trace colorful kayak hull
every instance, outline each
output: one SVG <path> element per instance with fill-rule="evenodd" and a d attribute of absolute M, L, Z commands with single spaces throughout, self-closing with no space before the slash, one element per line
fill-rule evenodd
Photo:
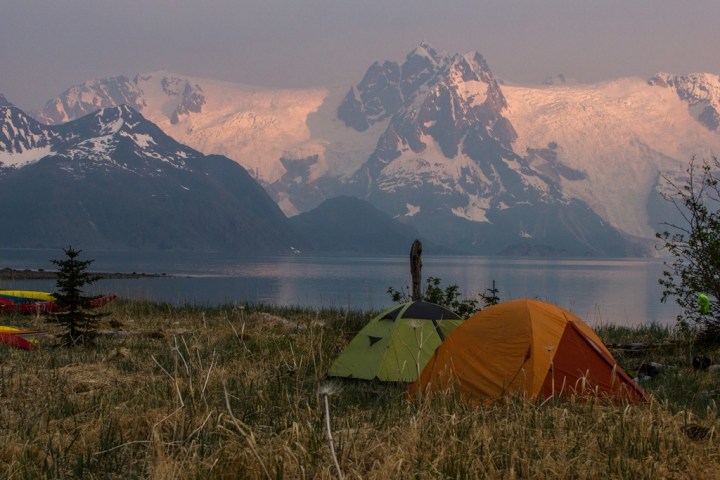
<path fill-rule="evenodd" d="M 0 293 L 0 299 L 6 300 L 15 303 L 26 303 L 42 301 L 51 301 L 49 300 L 40 300 L 33 298 L 20 296 L 10 295 Z"/>
<path fill-rule="evenodd" d="M 26 332 L 16 327 L 4 326 L 0 326 L 0 333 L 15 334 L 19 334 L 24 333 Z"/>
<path fill-rule="evenodd" d="M 32 302 L 16 303 L 0 298 L 0 313 L 12 313 L 29 314 L 46 312 L 49 313 L 60 313 L 64 310 L 54 301 L 38 301 Z M 116 298 L 116 295 L 107 295 L 95 299 L 90 302 L 90 308 L 98 308 L 108 303 Z"/>
<path fill-rule="evenodd" d="M 19 349 L 28 350 L 32 350 L 38 348 L 34 344 L 20 336 L 16 334 L 8 333 L 0 333 L 0 343 L 12 346 Z"/>
<path fill-rule="evenodd" d="M 51 301 L 55 299 L 53 294 L 49 292 L 38 291 L 24 290 L 0 290 L 0 296 L 6 296 L 19 297 L 28 299 L 32 299 L 38 301 Z"/>

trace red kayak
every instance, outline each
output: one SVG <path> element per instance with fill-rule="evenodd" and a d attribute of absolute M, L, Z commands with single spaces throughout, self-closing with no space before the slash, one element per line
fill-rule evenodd
<path fill-rule="evenodd" d="M 24 338 L 16 334 L 8 333 L 4 332 L 0 334 L 0 343 L 5 344 L 21 349 L 28 350 L 32 350 L 38 347 Z"/>
<path fill-rule="evenodd" d="M 30 314 L 42 312 L 46 312 L 50 313 L 57 312 L 62 312 L 61 307 L 54 301 L 39 301 L 19 303 L 15 303 L 6 299 L 0 298 L 0 313 L 6 312 L 11 313 Z M 95 299 L 90 302 L 90 307 L 95 308 L 103 306 L 116 298 L 116 295 L 107 295 Z"/>

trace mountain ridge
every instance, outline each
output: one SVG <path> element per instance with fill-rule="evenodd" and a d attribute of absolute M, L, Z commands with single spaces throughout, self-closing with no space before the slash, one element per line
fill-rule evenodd
<path fill-rule="evenodd" d="M 335 89 L 270 90 L 159 72 L 92 82 L 65 92 L 38 116 L 70 116 L 81 102 L 87 109 L 106 101 L 124 99 L 142 107 L 159 126 L 195 149 L 222 153 L 245 166 L 289 216 L 304 212 L 337 195 L 350 194 L 366 199 L 395 218 L 428 232 L 442 210 L 450 224 L 460 224 L 466 239 L 491 233 L 510 241 L 545 241 L 517 222 L 513 239 L 496 232 L 499 216 L 511 214 L 510 206 L 542 200 L 548 208 L 538 210 L 561 216 L 560 210 L 592 212 L 596 228 L 625 238 L 625 246 L 615 251 L 635 251 L 638 243 L 651 244 L 658 220 L 657 213 L 660 195 L 660 173 L 678 179 L 691 156 L 710 157 L 719 151 L 720 76 L 714 74 L 658 75 L 647 80 L 630 78 L 592 84 L 556 82 L 534 87 L 512 85 L 495 79 L 487 63 L 478 52 L 448 55 L 423 42 L 400 62 L 389 60 L 374 62 L 356 85 Z M 576 238 L 593 238 L 591 234 L 570 231 L 577 222 L 555 222 Z M 469 239 L 462 249 L 471 253 L 492 254 L 498 251 L 477 250 Z M 602 245 L 594 245 L 589 251 L 603 251 Z"/>
<path fill-rule="evenodd" d="M 325 201 L 316 209 L 289 220 L 260 185 L 236 162 L 220 155 L 206 155 L 175 141 L 129 106 L 106 107 L 73 121 L 56 126 L 42 125 L 8 102 L 0 111 L 0 201 L 5 206 L 0 212 L 0 243 L 3 247 L 55 248 L 69 244 L 96 249 L 127 250 L 232 251 L 237 255 L 320 253 L 396 254 L 407 249 L 418 234 L 412 227 L 400 224 L 360 199 L 341 198 Z"/>
<path fill-rule="evenodd" d="M 308 240 L 317 251 L 347 254 L 391 254 L 396 255 L 407 254 L 414 240 L 423 238 L 415 228 L 398 222 L 366 201 L 350 196 L 339 196 L 324 201 L 315 209 L 290 218 L 290 222 L 304 238 Z M 441 246 L 423 242 L 437 254 L 455 253 Z"/>
<path fill-rule="evenodd" d="M 5 206 L 0 213 L 0 221 L 3 225 L 0 241 L 4 247 L 55 247 L 71 244 L 81 245 L 85 248 L 194 249 L 232 249 L 251 252 L 290 253 L 303 246 L 282 212 L 257 182 L 236 162 L 218 155 L 206 155 L 176 142 L 129 106 L 108 107 L 60 126 L 44 126 L 30 119 L 15 107 L 0 107 L 0 201 Z M 11 161 L 17 153 L 24 162 Z M 22 144 L 12 139 L 33 139 Z"/>

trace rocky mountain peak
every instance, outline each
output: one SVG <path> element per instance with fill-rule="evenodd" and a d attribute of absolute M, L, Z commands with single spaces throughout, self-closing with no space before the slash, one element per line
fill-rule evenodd
<path fill-rule="evenodd" d="M 206 102 L 204 94 L 200 86 L 198 85 L 191 85 L 189 81 L 186 81 L 183 88 L 180 102 L 171 115 L 171 123 L 176 124 L 180 122 L 181 117 L 193 113 L 201 113 L 202 107 Z"/>
<path fill-rule="evenodd" d="M 405 61 L 401 67 L 402 76 L 401 89 L 403 95 L 406 99 L 410 99 L 417 90 L 423 85 L 427 83 L 447 64 L 448 60 L 447 55 L 440 55 L 430 46 L 427 43 L 423 42 L 406 56 Z"/>
<path fill-rule="evenodd" d="M 53 248 L 65 244 L 82 244 L 84 248 L 115 249 L 229 250 L 250 253 L 289 253 L 302 243 L 279 208 L 244 168 L 226 157 L 215 155 L 206 156 L 174 141 L 130 106 L 102 108 L 84 117 L 59 125 L 40 125 L 15 107 L 0 107 L 0 203 L 5 207 L 0 214 L 0 244 L 10 247 Z M 27 126 L 39 128 L 37 136 L 48 143 L 44 146 L 28 144 L 28 131 L 18 127 L 22 119 L 27 119 Z M 8 143 L 14 150 L 10 153 L 5 150 Z"/>
<path fill-rule="evenodd" d="M 428 95 L 437 95 L 444 91 L 449 91 L 464 98 L 472 96 L 472 101 L 479 104 L 485 101 L 487 94 L 491 94 L 496 108 L 503 108 L 505 104 L 496 82 L 484 58 L 477 52 L 451 56 L 440 54 L 424 41 L 406 56 L 404 63 L 400 65 L 395 61 L 374 62 L 368 69 L 360 83 L 350 89 L 337 110 L 338 118 L 344 121 L 347 126 L 363 132 L 371 125 L 384 121 L 396 114 L 406 111 L 417 110 L 419 105 L 425 104 Z M 473 82 L 480 82 L 488 86 L 466 85 Z M 477 98 L 477 94 L 482 90 L 481 99 Z"/>
<path fill-rule="evenodd" d="M 82 162 L 113 163 L 119 158 L 140 159 L 140 162 L 125 161 L 122 167 L 149 175 L 154 175 L 168 167 L 185 168 L 186 159 L 201 156 L 199 152 L 177 142 L 133 108 L 127 105 L 122 105 L 101 109 L 77 120 L 55 127 L 59 132 L 72 132 L 72 134 L 64 134 L 62 144 L 66 157 Z"/>
<path fill-rule="evenodd" d="M 437 146 L 445 158 L 454 158 L 460 151 L 467 151 L 469 147 L 465 144 L 469 133 L 474 131 L 473 137 L 490 137 L 499 141 L 508 150 L 515 134 L 511 125 L 502 118 L 502 111 L 506 106 L 506 101 L 484 58 L 476 52 L 449 57 L 444 57 L 427 55 L 418 56 L 413 52 L 409 57 L 412 62 L 415 58 L 425 59 L 425 68 L 414 72 L 414 79 L 419 78 L 420 73 L 426 75 L 423 84 L 413 90 L 390 120 L 388 127 L 380 140 L 370 163 L 378 161 L 383 165 L 397 158 L 408 149 L 415 153 L 423 153 L 431 141 Z M 379 164 L 371 168 L 377 171 Z M 429 47 L 424 47 L 422 51 L 427 52 Z"/>
<path fill-rule="evenodd" d="M 5 96 L 4 95 L 0 93 L 0 107 L 13 106 L 13 104 L 7 100 Z"/>
<path fill-rule="evenodd" d="M 408 53 L 406 57 L 406 63 L 417 58 L 422 58 L 426 59 L 436 66 L 440 66 L 447 62 L 447 54 L 440 54 L 431 46 L 426 41 L 422 41 L 419 45 Z"/>
<path fill-rule="evenodd" d="M 499 84 L 494 77 L 485 59 L 477 52 L 453 56 L 442 76 L 441 82 L 447 84 L 454 92 L 460 98 L 466 103 L 465 109 L 482 106 L 485 111 L 484 115 L 499 115 L 502 109 L 506 108 L 507 103 L 503 95 Z"/>
<path fill-rule="evenodd" d="M 697 73 L 685 75 L 675 75 L 662 72 L 649 79 L 648 84 L 661 87 L 673 89 L 682 100 L 688 103 L 691 113 L 696 120 L 712 131 L 720 131 L 720 76 L 706 73 Z"/>
<path fill-rule="evenodd" d="M 122 130 L 126 132 L 132 132 L 138 128 L 144 118 L 135 110 L 126 105 L 110 107 L 100 109 L 89 117 L 90 120 L 95 122 L 96 127 L 92 129 L 94 134 L 101 135 L 112 135 Z"/>
<path fill-rule="evenodd" d="M 122 75 L 99 80 L 92 80 L 72 87 L 46 104 L 40 112 L 33 112 L 34 117 L 46 124 L 58 124 L 82 117 L 100 109 L 123 105 L 127 105 L 140 112 L 146 107 L 146 98 L 149 90 L 163 98 L 163 104 L 170 107 L 166 113 L 172 124 L 178 124 L 182 117 L 194 113 L 200 113 L 206 101 L 202 88 L 187 77 L 163 71 L 135 75 L 132 79 Z"/>
<path fill-rule="evenodd" d="M 82 175 L 102 164 L 104 169 L 111 165 L 120 166 L 125 170 L 153 176 L 169 168 L 185 168 L 187 159 L 202 156 L 199 152 L 177 142 L 168 136 L 158 127 L 128 105 L 102 108 L 81 118 L 59 125 L 43 125 L 30 117 L 17 107 L 0 107 L 0 166 L 21 168 L 32 164 L 49 155 L 53 155 L 60 159 L 67 169 Z"/>
<path fill-rule="evenodd" d="M 7 166 L 11 164 L 18 164 L 20 155 L 26 152 L 33 149 L 45 147 L 48 145 L 48 132 L 44 127 L 21 110 L 2 97 L 0 103 L 0 164 Z M 25 158 L 22 162 L 28 161 Z M 14 158 L 10 158 L 12 154 Z"/>
<path fill-rule="evenodd" d="M 542 82 L 543 85 L 556 86 L 571 85 L 575 85 L 579 83 L 576 79 L 567 77 L 564 73 L 558 73 L 558 74 L 545 77 L 545 78 Z"/>
<path fill-rule="evenodd" d="M 453 56 L 448 66 L 448 77 L 457 83 L 473 81 L 479 81 L 488 82 L 492 80 L 492 74 L 484 58 L 477 52 L 461 54 Z"/>
<path fill-rule="evenodd" d="M 33 117 L 46 124 L 60 124 L 83 116 L 102 108 L 120 105 L 130 105 L 137 110 L 141 110 L 144 105 L 141 91 L 135 83 L 125 75 L 99 80 L 93 80 L 71 87 L 54 99 L 48 101 L 40 112 L 33 112 Z"/>
<path fill-rule="evenodd" d="M 155 135 L 149 122 L 135 109 L 127 105 L 120 105 L 101 108 L 80 118 L 61 125 L 52 126 L 57 132 L 73 131 L 73 135 L 64 135 L 67 141 L 78 141 L 91 138 L 102 137 L 107 139 L 112 137 L 132 135 L 139 133 Z M 158 129 L 159 135 L 165 135 Z"/>

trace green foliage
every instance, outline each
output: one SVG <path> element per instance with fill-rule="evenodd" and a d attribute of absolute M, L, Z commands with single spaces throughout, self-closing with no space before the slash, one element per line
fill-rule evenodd
<path fill-rule="evenodd" d="M 426 301 L 444 306 L 464 318 L 474 313 L 479 310 L 479 300 L 474 298 L 462 299 L 458 284 L 453 284 L 448 286 L 444 289 L 440 286 L 441 279 L 434 277 L 428 277 L 424 297 Z"/>
<path fill-rule="evenodd" d="M 683 185 L 677 185 L 667 177 L 663 177 L 670 190 L 664 198 L 675 207 L 680 219 L 677 223 L 663 223 L 668 229 L 655 235 L 663 242 L 662 246 L 673 258 L 665 263 L 666 268 L 658 282 L 665 288 L 661 300 L 665 303 L 671 296 L 682 309 L 682 313 L 677 319 L 684 328 L 700 327 L 704 342 L 720 344 L 720 310 L 717 303 L 720 298 L 720 188 L 717 181 L 720 163 L 714 156 L 712 162 L 704 161 L 698 165 L 693 157 L 686 171 L 688 175 Z M 704 299 L 703 306 L 699 301 L 701 293 L 708 297 L 710 304 Z"/>
<path fill-rule="evenodd" d="M 70 246 L 63 250 L 67 258 L 63 260 L 51 260 L 58 268 L 56 287 L 58 291 L 54 292 L 55 300 L 58 305 L 58 311 L 52 315 L 53 320 L 67 328 L 60 336 L 63 345 L 68 346 L 79 344 L 92 344 L 97 335 L 97 321 L 106 314 L 89 311 L 92 301 L 100 297 L 84 295 L 84 287 L 95 282 L 99 278 L 86 271 L 93 260 L 78 260 L 81 250 L 75 250 Z"/>
<path fill-rule="evenodd" d="M 426 281 L 426 286 L 423 299 L 428 302 L 443 306 L 451 310 L 463 318 L 467 317 L 480 310 L 482 301 L 482 306 L 489 306 L 499 303 L 500 299 L 498 295 L 499 290 L 496 288 L 494 280 L 492 288 L 486 289 L 486 291 L 478 295 L 479 298 L 462 298 L 462 294 L 460 288 L 456 283 L 443 288 L 441 282 L 440 278 L 429 276 Z M 389 286 L 387 291 L 393 301 L 399 303 L 404 303 L 410 301 L 407 291 L 397 290 Z"/>

